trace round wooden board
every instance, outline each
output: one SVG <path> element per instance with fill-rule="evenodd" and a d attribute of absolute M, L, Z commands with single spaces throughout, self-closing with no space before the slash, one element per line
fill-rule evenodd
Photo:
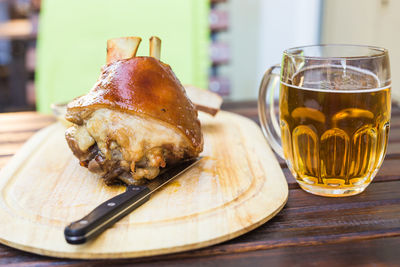
<path fill-rule="evenodd" d="M 29 140 L 0 172 L 0 242 L 19 249 L 43 255 L 71 258 L 118 258 L 137 257 L 171 253 L 204 247 L 231 239 L 247 232 L 266 222 L 281 210 L 287 201 L 288 189 L 286 181 L 278 162 L 266 142 L 258 126 L 246 118 L 227 112 L 219 112 L 215 118 L 204 114 L 200 114 L 205 144 L 203 158 L 200 163 L 152 196 L 148 202 L 120 221 L 97 238 L 83 245 L 70 245 L 65 242 L 63 234 L 64 227 L 71 222 L 81 218 L 99 204 L 125 190 L 122 186 L 107 187 L 98 177 L 79 165 L 77 160 L 70 151 L 64 139 L 64 128 L 59 122 L 42 130 Z"/>

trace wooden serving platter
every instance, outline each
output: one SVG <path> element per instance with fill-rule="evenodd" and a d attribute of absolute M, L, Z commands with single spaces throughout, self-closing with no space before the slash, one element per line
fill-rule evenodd
<path fill-rule="evenodd" d="M 200 114 L 205 144 L 203 158 L 200 163 L 152 196 L 148 202 L 120 221 L 97 238 L 83 245 L 70 245 L 65 242 L 63 234 L 64 227 L 71 222 L 81 218 L 102 202 L 124 191 L 126 187 L 120 186 L 107 187 L 98 177 L 79 165 L 67 146 L 64 136 L 65 129 L 59 122 L 40 131 L 30 139 L 0 172 L 0 242 L 9 246 L 34 253 L 51 256 L 73 258 L 122 258 L 146 256 L 176 252 L 204 247 L 234 238 L 253 229 L 269 220 L 281 210 L 287 201 L 288 189 L 286 181 L 278 162 L 266 142 L 258 126 L 246 118 L 227 112 L 219 112 L 215 118 L 204 114 Z"/>

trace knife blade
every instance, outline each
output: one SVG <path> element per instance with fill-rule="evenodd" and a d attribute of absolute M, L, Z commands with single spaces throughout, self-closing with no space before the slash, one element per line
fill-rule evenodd
<path fill-rule="evenodd" d="M 82 244 L 100 234 L 119 220 L 149 200 L 150 196 L 155 192 L 198 163 L 202 157 L 199 158 L 187 160 L 175 166 L 169 168 L 148 184 L 139 186 L 129 185 L 124 193 L 118 195 L 104 202 L 98 206 L 91 212 L 80 220 L 73 222 L 65 228 L 64 232 L 65 240 L 70 244 Z"/>

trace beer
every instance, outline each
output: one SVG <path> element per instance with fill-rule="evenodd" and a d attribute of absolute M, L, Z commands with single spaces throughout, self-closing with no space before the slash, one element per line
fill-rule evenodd
<path fill-rule="evenodd" d="M 281 81 L 280 100 L 280 119 L 281 137 L 284 154 L 291 171 L 299 183 L 303 187 L 335 188 L 341 189 L 359 187 L 366 187 L 371 181 L 382 163 L 385 153 L 388 139 L 391 103 L 390 98 L 390 87 L 380 87 L 378 78 L 371 72 L 348 66 L 344 68 L 340 65 L 317 65 L 302 70 L 294 75 L 287 83 Z"/>

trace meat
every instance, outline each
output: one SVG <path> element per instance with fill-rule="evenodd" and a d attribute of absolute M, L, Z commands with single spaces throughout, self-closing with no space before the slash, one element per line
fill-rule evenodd
<path fill-rule="evenodd" d="M 104 176 L 111 181 L 121 173 L 126 172 L 130 173 L 133 179 L 138 180 L 142 178 L 152 179 L 158 175 L 160 167 L 165 167 L 167 162 L 171 164 L 185 157 L 190 157 L 190 145 L 181 133 L 150 118 L 146 119 L 136 115 L 131 115 L 118 111 L 103 108 L 93 112 L 90 117 L 86 119 L 83 125 L 75 125 L 69 128 L 66 132 L 66 138 L 71 149 L 77 158 L 81 161 L 83 166 L 87 167 L 92 172 L 98 173 Z"/>
<path fill-rule="evenodd" d="M 128 184 L 136 183 L 144 178 L 152 179 L 158 175 L 161 168 L 174 164 L 183 159 L 197 157 L 203 148 L 203 140 L 196 109 L 187 97 L 184 89 L 169 66 L 154 58 L 148 57 L 136 57 L 128 59 L 119 60 L 105 66 L 98 81 L 89 93 L 72 101 L 68 106 L 66 119 L 75 124 L 66 131 L 66 138 L 69 146 L 82 165 L 91 171 L 102 176 L 108 185 L 119 181 Z"/>

